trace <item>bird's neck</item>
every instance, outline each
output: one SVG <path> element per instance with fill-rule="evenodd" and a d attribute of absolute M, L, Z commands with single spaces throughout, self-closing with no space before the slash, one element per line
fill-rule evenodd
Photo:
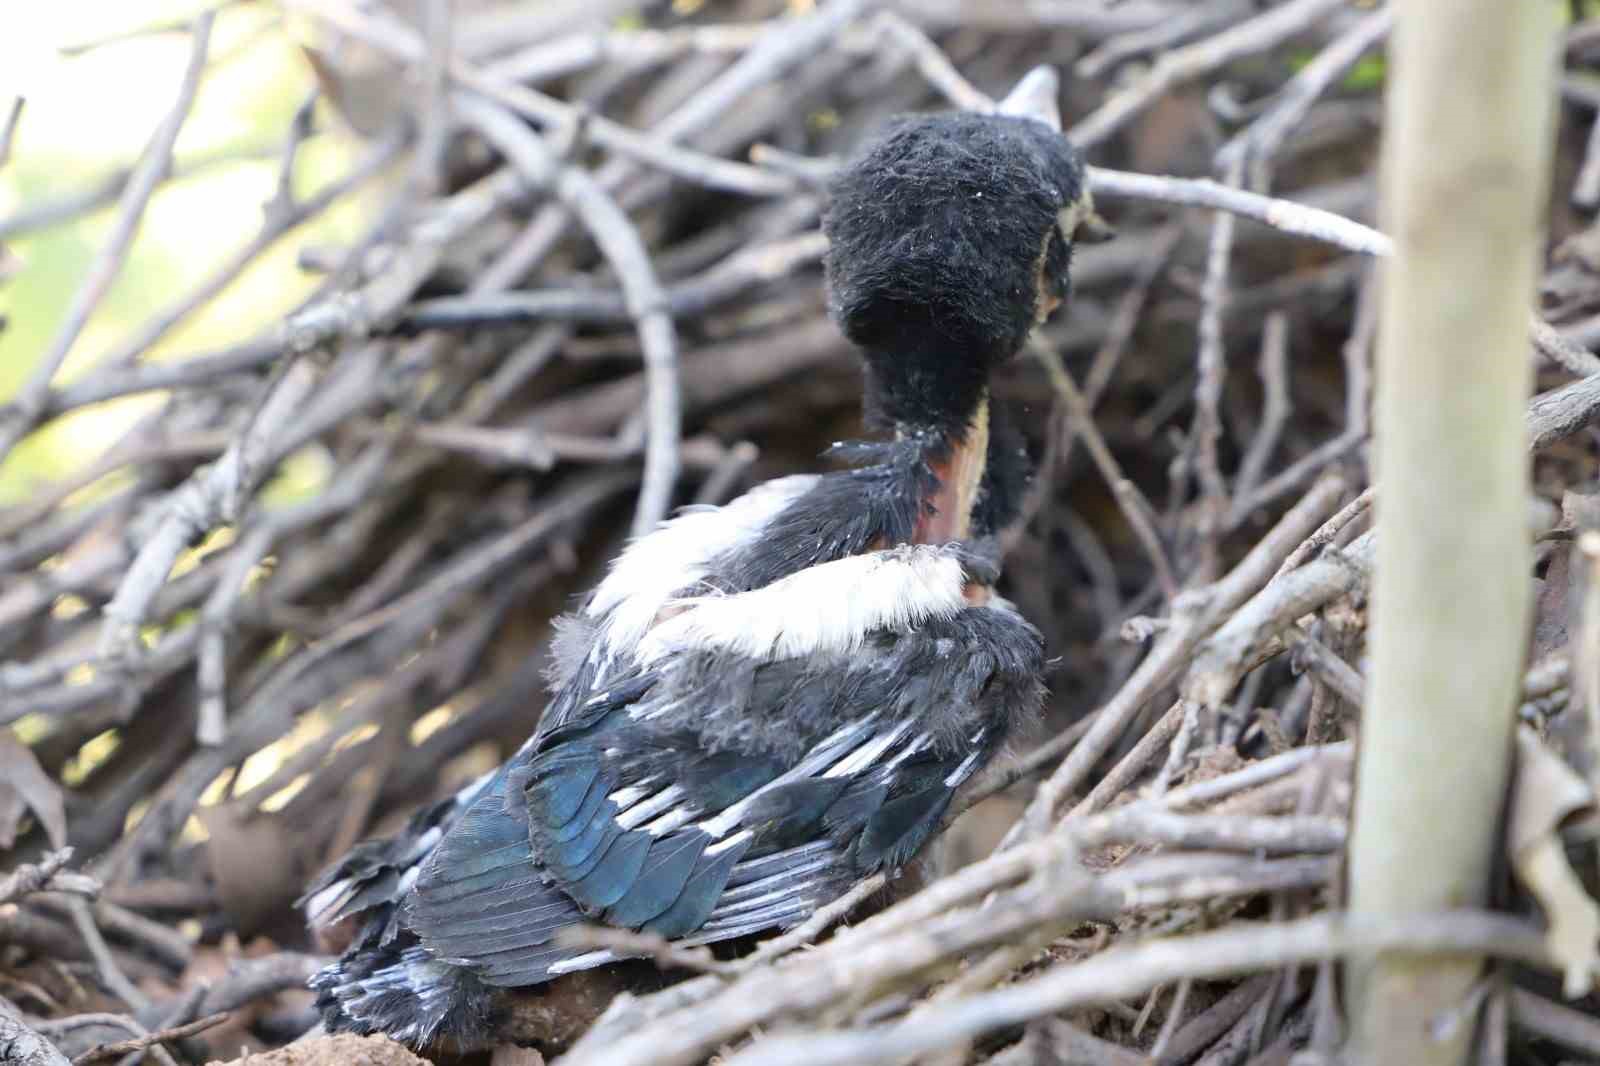
<path fill-rule="evenodd" d="M 872 428 L 891 431 L 899 442 L 916 451 L 919 466 L 932 477 L 921 477 L 908 489 L 916 494 L 915 520 L 909 537 L 913 543 L 943 543 L 972 537 L 973 513 L 983 492 L 990 449 L 989 359 L 980 351 L 970 351 L 934 330 L 917 330 L 908 325 L 900 331 L 894 352 L 865 349 L 865 418 Z"/>

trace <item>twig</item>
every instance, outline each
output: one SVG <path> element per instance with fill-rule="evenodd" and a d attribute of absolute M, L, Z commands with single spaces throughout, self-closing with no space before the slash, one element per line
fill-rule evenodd
<path fill-rule="evenodd" d="M 71 1066 L 70 1060 L 26 1023 L 21 1013 L 7 1000 L 0 996 L 0 1060 L 20 1066 Z"/>
<path fill-rule="evenodd" d="M 190 56 L 179 90 L 178 99 L 151 138 L 126 187 L 112 232 L 89 268 L 48 348 L 8 405 L 0 413 L 0 462 L 38 421 L 50 383 L 123 265 L 129 248 L 140 227 L 148 201 L 171 161 L 172 148 L 194 102 L 205 66 L 214 14 L 206 11 L 195 22 Z"/>
<path fill-rule="evenodd" d="M 1380 257 L 1392 254 L 1393 242 L 1386 235 L 1354 221 L 1328 211 L 1227 186 L 1208 179 L 1188 179 L 1131 173 L 1095 167 L 1090 168 L 1090 187 L 1094 197 L 1138 199 L 1221 210 L 1249 218 L 1282 231 L 1332 244 L 1351 251 Z"/>
<path fill-rule="evenodd" d="M 1364 680 L 1358 672 L 1326 646 L 1297 627 L 1291 626 L 1285 632 L 1289 643 L 1318 679 L 1329 686 L 1339 697 L 1355 707 L 1365 706 Z"/>
<path fill-rule="evenodd" d="M 1549 965 L 1538 931 L 1516 920 L 1482 912 L 1459 911 L 1394 920 L 1327 914 L 1264 926 L 1239 925 L 1220 931 L 1113 948 L 1080 963 L 1055 967 L 1034 978 L 947 1005 L 937 1015 L 918 1017 L 917 1021 L 862 1029 L 769 1038 L 728 1059 L 728 1066 L 830 1066 L 916 1055 L 1073 1007 L 1124 999 L 1141 994 L 1159 984 L 1185 978 L 1210 979 L 1370 951 L 1401 950 L 1429 953 L 1481 952 Z M 631 1047 L 619 1047 L 617 1064 L 632 1063 Z M 665 1064 L 689 1061 L 671 1054 L 657 1061 Z"/>
<path fill-rule="evenodd" d="M 1028 347 L 1044 367 L 1053 387 L 1073 421 L 1075 433 L 1083 439 L 1101 474 L 1149 559 L 1166 596 L 1169 600 L 1178 593 L 1177 581 L 1151 517 L 1151 508 L 1139 490 L 1123 473 L 1096 426 L 1087 401 L 1072 379 L 1055 348 L 1035 338 Z"/>
<path fill-rule="evenodd" d="M 1213 707 L 1221 703 L 1246 670 L 1275 645 L 1267 643 L 1280 630 L 1338 596 L 1354 591 L 1364 583 L 1376 546 L 1370 531 L 1337 556 L 1328 555 L 1276 578 L 1226 621 L 1197 651 L 1184 684 L 1184 695 Z"/>
<path fill-rule="evenodd" d="M 1200 531 L 1210 557 L 1216 550 L 1216 534 L 1228 510 L 1228 490 L 1219 465 L 1218 446 L 1222 432 L 1220 405 L 1227 367 L 1222 321 L 1228 298 L 1228 276 L 1232 252 L 1235 216 L 1223 211 L 1214 217 L 1207 251 L 1205 280 L 1202 289 L 1202 312 L 1198 329 L 1199 344 L 1195 396 L 1195 414 L 1189 438 L 1195 450 L 1195 465 L 1204 500 Z M 1228 166 L 1223 179 L 1228 188 L 1240 185 L 1243 167 L 1236 161 Z"/>
<path fill-rule="evenodd" d="M 1093 147 L 1113 135 L 1169 89 L 1243 57 L 1270 49 L 1342 6 L 1342 0 L 1290 0 L 1207 39 L 1163 54 L 1144 76 L 1115 95 L 1070 129 L 1067 137 L 1080 146 Z"/>
<path fill-rule="evenodd" d="M 1235 0 L 1209 0 L 1180 10 L 1172 17 L 1146 29 L 1140 29 L 1108 39 L 1074 64 L 1074 73 L 1081 79 L 1097 79 L 1112 67 L 1138 55 L 1165 52 L 1213 27 L 1238 21 L 1249 13 L 1249 5 Z"/>
<path fill-rule="evenodd" d="M 98 1045 L 72 1059 L 72 1066 L 87 1066 L 92 1063 L 143 1050 L 159 1043 L 167 1043 L 189 1037 L 219 1025 L 230 1017 L 229 1013 L 221 1012 L 186 1023 L 117 1042 Z"/>
<path fill-rule="evenodd" d="M 763 942 L 754 952 L 734 964 L 739 971 L 750 970 L 788 954 L 815 941 L 832 926 L 844 920 L 860 905 L 884 889 L 888 882 L 887 876 L 879 872 L 861 880 L 842 895 L 817 909 L 803 923 L 780 935 Z"/>
<path fill-rule="evenodd" d="M 873 24 L 881 37 L 888 38 L 912 59 L 919 73 L 953 105 L 960 109 L 983 112 L 993 109 L 993 99 L 973 86 L 956 68 L 945 53 L 918 28 L 893 11 L 885 11 L 876 16 Z"/>
<path fill-rule="evenodd" d="M 49 1033 L 68 1032 L 81 1028 L 102 1027 L 118 1029 L 132 1035 L 136 1040 L 148 1035 L 148 1028 L 135 1019 L 126 1015 L 104 1012 L 75 1015 L 59 1020 L 42 1023 L 39 1028 Z M 164 1066 L 178 1066 L 171 1055 L 160 1043 L 145 1045 L 153 1056 Z M 136 1054 L 146 1049 L 141 1047 Z"/>
<path fill-rule="evenodd" d="M 1277 91 L 1272 107 L 1220 148 L 1215 157 L 1215 165 L 1221 170 L 1240 162 L 1246 164 L 1249 188 L 1262 193 L 1269 191 L 1272 160 L 1283 144 L 1301 124 L 1313 104 L 1367 52 L 1385 38 L 1393 23 L 1393 10 L 1386 7 L 1363 17 L 1325 48 Z"/>
<path fill-rule="evenodd" d="M 0 220 L 0 240 L 11 239 L 70 220 L 116 202 L 126 189 L 136 164 L 117 168 L 79 189 L 50 197 L 41 197 Z M 275 145 L 253 142 L 241 147 L 231 147 L 186 158 L 175 158 L 162 177 L 164 184 L 181 181 L 216 167 L 244 160 L 271 158 L 278 151 Z"/>
<path fill-rule="evenodd" d="M 1178 982 L 1173 998 L 1158 1034 L 1151 1045 L 1149 1057 L 1159 1064 L 1164 1062 L 1164 1057 L 1173 1043 L 1183 1024 L 1187 1006 L 1194 982 L 1187 977 Z"/>
<path fill-rule="evenodd" d="M 330 960 L 326 957 L 292 953 L 281 953 L 233 962 L 229 974 L 209 987 L 196 1009 L 208 1015 L 235 1010 L 255 1000 L 282 990 L 304 987 L 306 981 Z"/>
<path fill-rule="evenodd" d="M 663 170 L 675 176 L 721 190 L 752 196 L 782 195 L 793 191 L 793 183 L 786 178 L 674 145 L 659 129 L 649 137 L 596 114 L 589 119 L 588 135 L 595 144 Z M 289 0 L 288 6 L 325 21 L 359 39 L 409 63 L 420 63 L 427 49 L 419 35 L 395 21 L 368 16 L 336 0 Z M 530 89 L 489 76 L 458 58 L 451 63 L 451 74 L 460 85 L 520 115 L 542 123 L 565 127 L 578 117 L 572 106 Z"/>
<path fill-rule="evenodd" d="M 1198 605 L 1159 641 L 1113 699 L 1096 714 L 1094 725 L 1037 793 L 1023 819 L 1035 834 L 1045 829 L 1066 796 L 1080 784 L 1148 699 L 1178 675 L 1194 649 L 1220 618 L 1260 587 L 1294 547 L 1324 518 L 1344 489 L 1340 481 L 1330 478 L 1320 483 L 1278 523 L 1235 569 L 1200 596 Z"/>
<path fill-rule="evenodd" d="M 6 112 L 5 118 L 0 124 L 0 168 L 4 167 L 9 161 L 15 134 L 19 125 L 26 101 L 25 97 L 18 95 L 13 98 Z"/>
<path fill-rule="evenodd" d="M 94 961 L 97 974 L 104 988 L 130 1007 L 140 1010 L 148 1005 L 149 1000 L 128 978 L 116 960 L 102 935 L 87 901 L 73 896 L 68 902 L 69 911 L 74 925 Z"/>
<path fill-rule="evenodd" d="M 422 7 L 424 37 L 428 45 L 421 66 L 419 114 L 422 118 L 414 165 L 419 187 L 424 196 L 435 195 L 444 188 L 446 156 L 453 130 L 453 115 L 448 70 L 450 58 L 454 50 L 455 0 L 427 0 Z"/>
<path fill-rule="evenodd" d="M 74 849 L 67 847 L 46 854 L 38 864 L 22 864 L 0 880 L 0 907 L 37 892 L 60 892 L 92 898 L 98 895 L 102 885 L 95 878 L 65 871 L 65 866 L 72 858 Z"/>
<path fill-rule="evenodd" d="M 1153 795 L 1160 796 L 1166 793 L 1172 779 L 1181 773 L 1191 745 L 1200 723 L 1200 707 L 1191 701 L 1182 701 L 1182 720 L 1170 746 L 1168 757 L 1151 788 Z"/>
<path fill-rule="evenodd" d="M 440 329 L 464 329 L 481 326 L 514 326 L 550 321 L 625 323 L 632 321 L 625 292 L 574 289 L 490 293 L 419 300 L 406 311 L 400 327 L 407 330 Z M 748 293 L 752 288 L 783 279 L 795 270 L 820 261 L 827 250 L 826 240 L 818 231 L 739 250 L 697 276 L 664 287 L 663 309 L 675 318 L 692 317 L 720 307 Z"/>
<path fill-rule="evenodd" d="M 1570 201 L 1577 207 L 1591 211 L 1600 205 L 1600 112 L 1592 120 L 1585 147 L 1583 161 L 1574 180 Z"/>
<path fill-rule="evenodd" d="M 639 335 L 646 369 L 648 431 L 643 482 L 632 526 L 633 535 L 640 536 L 652 530 L 668 511 L 680 466 L 681 405 L 676 334 L 662 290 L 639 234 L 615 202 L 591 177 L 575 167 L 561 166 L 546 145 L 508 112 L 479 98 L 463 95 L 456 104 L 463 118 L 500 149 L 532 185 L 549 189 L 582 221 L 617 275 Z"/>
<path fill-rule="evenodd" d="M 1600 372 L 1600 356 L 1569 340 L 1558 331 L 1536 316 L 1532 322 L 1531 332 L 1535 348 L 1554 363 L 1580 376 L 1589 376 Z"/>
<path fill-rule="evenodd" d="M 620 957 L 648 958 L 664 969 L 683 969 L 699 973 L 730 975 L 736 971 L 732 963 L 718 961 L 706 947 L 685 947 L 656 934 L 589 924 L 568 926 L 558 932 L 556 941 L 559 945 L 581 951 L 608 950 Z"/>
<path fill-rule="evenodd" d="M 1259 482 L 1278 443 L 1285 425 L 1292 411 L 1288 383 L 1288 317 L 1281 311 L 1268 315 L 1263 328 L 1258 376 L 1262 379 L 1264 399 L 1261 422 L 1252 437 L 1249 449 L 1240 464 L 1234 487 L 1235 509 L 1239 500 L 1249 497 Z"/>
<path fill-rule="evenodd" d="M 1073 809 L 1072 815 L 1085 815 L 1104 809 L 1116 797 L 1128 789 L 1133 783 L 1159 756 L 1162 750 L 1174 741 L 1189 713 L 1188 707 L 1195 706 L 1191 701 L 1179 701 L 1172 704 L 1139 739 L 1130 749 L 1094 786 L 1090 791 Z"/>
<path fill-rule="evenodd" d="M 1228 520 L 1229 529 L 1236 529 L 1256 510 L 1321 473 L 1326 466 L 1339 460 L 1366 441 L 1368 436 L 1371 351 L 1377 328 L 1377 288 L 1371 275 L 1361 287 L 1357 304 L 1355 325 L 1340 352 L 1345 374 L 1345 425 L 1338 437 L 1321 445 L 1268 480 L 1248 496 L 1236 495 L 1233 511 Z"/>
<path fill-rule="evenodd" d="M 402 132 L 375 143 L 347 174 L 335 179 L 309 197 L 295 201 L 291 207 L 267 212 L 258 232 L 217 265 L 189 291 L 156 312 L 139 329 L 100 359 L 99 366 L 121 375 L 131 372 L 133 363 L 176 326 L 221 294 L 255 261 L 296 228 L 327 209 L 384 171 L 399 153 L 406 141 Z M 74 384 L 88 389 L 96 381 L 93 377 Z"/>
<path fill-rule="evenodd" d="M 1528 1032 L 1590 1057 L 1600 1057 L 1600 1023 L 1590 1014 L 1553 1002 L 1523 989 L 1511 988 L 1508 993 L 1511 1023 Z"/>
<path fill-rule="evenodd" d="M 289 363 L 245 433 L 236 438 L 221 458 L 186 481 L 167 501 L 165 516 L 119 582 L 117 592 L 105 608 L 99 647 L 101 657 L 112 662 L 129 662 L 137 644 L 137 634 L 159 590 L 183 549 L 219 521 L 235 521 L 264 473 L 283 453 L 282 428 L 299 416 L 316 382 L 316 373 L 307 361 Z"/>

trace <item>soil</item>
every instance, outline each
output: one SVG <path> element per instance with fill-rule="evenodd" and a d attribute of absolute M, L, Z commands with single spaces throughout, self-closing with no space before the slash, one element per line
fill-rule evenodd
<path fill-rule="evenodd" d="M 427 1062 L 400 1044 L 381 1036 L 340 1035 L 317 1038 L 263 1053 L 249 1054 L 229 1061 L 215 1060 L 207 1066 L 428 1066 Z"/>

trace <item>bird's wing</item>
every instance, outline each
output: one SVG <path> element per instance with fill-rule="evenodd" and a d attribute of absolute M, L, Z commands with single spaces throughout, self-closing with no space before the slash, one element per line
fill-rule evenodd
<path fill-rule="evenodd" d="M 606 953 L 579 954 L 551 944 L 561 927 L 588 920 L 704 943 L 795 923 L 858 876 L 905 863 L 935 830 L 954 793 L 1002 740 L 1013 717 L 1038 705 L 1039 634 L 1007 608 L 962 605 L 960 567 L 950 568 L 931 551 L 889 554 L 852 572 L 859 579 L 834 606 L 846 621 L 823 623 L 819 590 L 791 584 L 789 602 L 761 598 L 767 589 L 685 606 L 649 633 L 625 670 L 586 664 L 563 691 L 544 728 L 450 830 L 426 864 L 408 903 L 407 922 L 435 958 L 468 966 L 492 985 L 521 986 L 610 959 Z M 761 613 L 772 607 L 788 622 L 775 625 Z"/>

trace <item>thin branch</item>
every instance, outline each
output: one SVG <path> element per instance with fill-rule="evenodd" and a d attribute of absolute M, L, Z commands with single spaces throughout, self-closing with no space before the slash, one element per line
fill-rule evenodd
<path fill-rule="evenodd" d="M 456 104 L 463 118 L 495 145 L 534 187 L 548 188 L 583 222 L 618 277 L 643 350 L 647 385 L 647 437 L 644 478 L 631 530 L 636 537 L 651 531 L 669 509 L 680 466 L 681 406 L 676 332 L 666 306 L 666 298 L 638 232 L 616 203 L 591 176 L 574 167 L 562 166 L 541 139 L 503 108 L 476 97 L 462 95 Z"/>
<path fill-rule="evenodd" d="M 1263 193 L 1268 192 L 1272 161 L 1284 143 L 1303 122 L 1312 105 L 1365 54 L 1381 42 L 1393 26 L 1393 10 L 1386 7 L 1363 17 L 1321 51 L 1276 93 L 1271 108 L 1223 145 L 1215 154 L 1215 165 L 1222 170 L 1242 162 L 1246 166 L 1251 189 Z"/>
<path fill-rule="evenodd" d="M 1220 405 L 1227 367 L 1222 321 L 1229 294 L 1228 280 L 1235 227 L 1235 215 L 1222 211 L 1214 217 L 1207 251 L 1205 280 L 1202 289 L 1202 312 L 1198 328 L 1199 344 L 1195 393 L 1195 414 L 1190 435 L 1204 506 L 1200 527 L 1209 551 L 1215 551 L 1214 535 L 1228 510 L 1228 491 L 1220 466 L 1218 447 L 1222 432 Z M 1241 184 L 1242 164 L 1235 162 L 1225 171 L 1224 182 L 1230 188 Z"/>
<path fill-rule="evenodd" d="M 764 1039 L 726 1060 L 729 1066 L 833 1066 L 915 1056 L 1074 1007 L 1112 1002 L 1143 994 L 1157 985 L 1185 978 L 1212 979 L 1369 952 L 1398 951 L 1454 955 L 1481 952 L 1548 966 L 1549 961 L 1540 931 L 1518 920 L 1474 910 L 1384 920 L 1341 914 L 1324 914 L 1288 922 L 1263 925 L 1240 924 L 1220 931 L 1113 948 L 1078 964 L 1058 965 L 1040 976 L 944 1006 L 937 1014 L 917 1017 L 916 1021 L 855 1030 L 810 1033 Z M 687 1061 L 668 1057 L 663 1063 Z"/>
<path fill-rule="evenodd" d="M 1328 479 L 1318 485 L 1279 522 L 1231 573 L 1193 599 L 1197 600 L 1146 657 L 1113 699 L 1096 714 L 1094 725 L 1038 791 L 1023 819 L 1034 834 L 1044 830 L 1065 798 L 1078 787 L 1151 696 L 1176 679 L 1196 646 L 1222 619 L 1268 580 L 1285 556 L 1328 515 L 1344 489 L 1339 479 Z M 1184 609 L 1181 599 L 1174 612 Z"/>
<path fill-rule="evenodd" d="M 48 853 L 36 864 L 21 864 L 0 881 L 0 907 L 37 892 L 60 892 L 92 898 L 99 894 L 102 885 L 95 878 L 66 871 L 65 866 L 72 859 L 74 848 L 67 847 Z"/>
<path fill-rule="evenodd" d="M 1053 387 L 1072 420 L 1076 435 L 1081 437 L 1150 561 L 1165 595 L 1169 600 L 1178 594 L 1178 584 L 1165 550 L 1155 529 L 1150 505 L 1132 481 L 1124 476 L 1120 467 L 1094 423 L 1088 402 L 1071 377 L 1056 350 L 1042 341 L 1036 339 L 1030 343 L 1030 349 L 1045 369 Z"/>
<path fill-rule="evenodd" d="M 72 1059 L 72 1066 L 88 1066 L 92 1063 L 144 1050 L 156 1044 L 172 1042 L 192 1036 L 221 1024 L 231 1016 L 227 1012 L 221 1012 L 180 1025 L 173 1026 L 122 1041 L 97 1045 Z"/>
<path fill-rule="evenodd" d="M 190 57 L 180 85 L 177 101 L 150 139 L 123 194 L 117 220 L 73 298 L 52 341 L 10 403 L 0 411 L 0 463 L 19 440 L 33 428 L 41 414 L 50 383 L 125 262 L 155 188 L 170 165 L 172 149 L 194 103 L 205 68 L 214 13 L 206 11 L 195 22 Z"/>
<path fill-rule="evenodd" d="M 0 122 L 0 169 L 3 169 L 10 159 L 14 137 L 19 126 L 26 101 L 25 97 L 16 95 L 7 110 L 4 120 Z"/>
<path fill-rule="evenodd" d="M 677 177 L 725 191 L 751 196 L 785 195 L 795 190 L 791 180 L 759 169 L 676 146 L 659 130 L 647 136 L 596 114 L 588 119 L 588 136 L 596 145 L 658 168 Z M 394 20 L 370 17 L 338 0 L 288 0 L 288 6 L 325 22 L 410 64 L 421 62 L 427 48 L 418 34 Z M 494 78 L 458 58 L 451 65 L 451 74 L 458 84 L 520 115 L 544 124 L 565 127 L 577 120 L 579 114 L 573 106 L 517 84 Z M 836 3 L 828 14 L 830 24 L 842 14 L 853 18 L 854 11 L 840 12 Z M 851 6 L 858 8 L 864 0 L 859 0 Z"/>
<path fill-rule="evenodd" d="M 1258 373 L 1262 381 L 1264 400 L 1260 426 L 1252 436 L 1249 449 L 1241 462 L 1234 486 L 1235 507 L 1238 499 L 1248 497 L 1260 481 L 1292 410 L 1288 380 L 1288 318 L 1282 311 L 1269 314 L 1264 324 Z"/>
<path fill-rule="evenodd" d="M 56 1048 L 28 1025 L 20 1011 L 5 998 L 0 997 L 0 1056 L 4 1056 L 6 1062 L 22 1066 L 71 1066 L 70 1061 Z"/>
<path fill-rule="evenodd" d="M 1243 57 L 1267 51 L 1343 6 L 1343 0 L 1290 0 L 1200 42 L 1164 53 L 1142 77 L 1117 93 L 1068 131 L 1068 138 L 1082 147 L 1093 147 L 1110 137 L 1170 89 Z"/>

